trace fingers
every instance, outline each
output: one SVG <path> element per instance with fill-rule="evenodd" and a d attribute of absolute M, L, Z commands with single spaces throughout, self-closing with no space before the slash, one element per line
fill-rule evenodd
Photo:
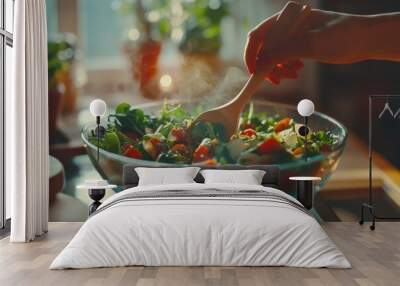
<path fill-rule="evenodd" d="M 278 84 L 284 79 L 294 79 L 298 78 L 298 74 L 301 69 L 303 68 L 303 64 L 302 61 L 298 60 L 294 60 L 290 61 L 286 62 L 288 63 L 281 64 L 277 64 L 274 68 L 272 72 L 265 78 L 272 83 L 277 85 Z"/>
<path fill-rule="evenodd" d="M 267 32 L 272 26 L 275 22 L 277 17 L 278 17 L 279 13 L 278 13 L 268 18 L 262 22 L 248 33 L 247 41 L 245 46 L 244 59 L 249 72 L 251 74 L 255 72 L 255 68 L 256 58 L 264 42 L 265 36 Z"/>
<path fill-rule="evenodd" d="M 304 5 L 296 2 L 290 1 L 286 5 L 281 12 L 276 20 L 280 27 L 277 32 L 282 33 L 287 37 L 294 33 L 302 23 L 309 13 L 311 9 L 309 5 Z"/>
<path fill-rule="evenodd" d="M 262 47 L 259 53 L 260 55 L 272 48 L 278 45 L 289 36 L 296 27 L 298 20 L 299 20 L 303 10 L 303 6 L 295 2 L 290 1 L 286 5 L 279 14 L 271 28 L 264 34 L 264 42 L 262 43 Z"/>
<path fill-rule="evenodd" d="M 312 40 L 312 33 L 304 33 L 302 30 L 306 22 L 311 10 L 308 6 L 304 6 L 301 13 L 295 23 L 295 27 L 290 31 L 291 35 L 287 39 L 282 41 L 279 45 L 260 54 L 256 61 L 256 69 L 263 70 L 263 67 L 276 66 L 273 70 L 267 74 L 266 78 L 273 84 L 279 84 L 284 79 L 294 79 L 298 77 L 298 72 L 304 66 L 300 59 L 312 57 L 311 56 L 313 52 L 311 38 Z"/>
<path fill-rule="evenodd" d="M 249 34 L 247 40 L 245 48 L 244 56 L 244 60 L 247 67 L 249 73 L 252 74 L 255 72 L 256 59 L 262 44 L 262 42 L 259 38 L 252 34 Z"/>
<path fill-rule="evenodd" d="M 244 60 L 250 74 L 254 73 L 258 69 L 258 65 L 265 66 L 267 65 L 272 66 L 277 65 L 269 73 L 266 77 L 269 81 L 275 84 L 279 84 L 282 79 L 289 78 L 297 78 L 299 70 L 303 67 L 303 63 L 298 59 L 301 57 L 291 57 L 286 60 L 282 53 L 278 54 L 277 46 L 281 47 L 281 43 L 287 41 L 287 39 L 298 33 L 304 25 L 312 9 L 308 5 L 304 5 L 291 1 L 286 4 L 282 11 L 270 17 L 261 23 L 249 33 L 245 49 Z M 269 52 L 270 50 L 276 52 L 277 57 L 272 53 Z"/>
<path fill-rule="evenodd" d="M 288 35 L 289 31 L 293 29 L 292 24 L 298 20 L 293 21 L 293 19 L 298 19 L 303 12 L 306 6 L 290 0 L 281 11 L 263 21 L 249 33 L 245 49 L 245 54 L 244 59 L 250 74 L 255 73 L 257 57 L 260 53 L 264 53 L 260 49 L 267 50 L 277 43 L 280 36 L 284 34 Z"/>
<path fill-rule="evenodd" d="M 293 26 L 293 27 L 289 32 L 288 37 L 292 37 L 301 33 L 304 28 L 309 20 L 311 13 L 311 7 L 308 5 L 303 5 L 301 9 L 300 13 L 296 21 Z"/>
<path fill-rule="evenodd" d="M 284 79 L 296 79 L 298 76 L 296 72 L 284 69 L 285 68 L 281 68 L 275 67 L 274 70 L 265 78 L 268 80 L 273 84 L 278 85 Z"/>
<path fill-rule="evenodd" d="M 284 79 L 293 79 L 298 77 L 299 71 L 303 68 L 303 64 L 300 59 L 308 58 L 312 58 L 312 49 L 310 48 L 311 44 L 309 42 L 308 38 L 303 36 L 301 39 L 297 38 L 287 42 L 280 47 L 276 49 L 269 51 L 268 54 L 259 59 L 257 65 L 267 65 L 265 66 L 276 65 L 272 72 L 268 74 L 266 78 L 273 84 L 278 84 Z"/>
<path fill-rule="evenodd" d="M 303 5 L 293 2 L 289 2 L 282 11 L 278 17 L 274 26 L 270 29 L 269 33 L 265 36 L 266 38 L 257 56 L 256 61 L 256 65 L 255 69 L 259 72 L 268 73 L 271 68 L 265 64 L 268 62 L 259 60 L 266 56 L 270 50 L 281 46 L 281 45 L 300 31 L 309 14 L 311 10 L 308 5 Z"/>

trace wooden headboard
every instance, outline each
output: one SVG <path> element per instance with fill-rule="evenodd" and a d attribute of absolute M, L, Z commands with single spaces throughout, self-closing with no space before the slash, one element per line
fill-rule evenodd
<path fill-rule="evenodd" d="M 211 166 L 201 166 L 202 169 L 210 169 L 233 170 L 243 170 L 254 169 L 267 171 L 263 178 L 262 183 L 263 186 L 267 186 L 277 188 L 279 189 L 279 167 L 275 165 L 224 165 L 222 166 L 213 167 Z M 125 165 L 123 168 L 123 184 L 124 188 L 134 187 L 138 185 L 139 178 L 135 170 L 136 167 L 140 167 L 137 165 Z M 195 181 L 199 183 L 203 183 L 204 179 L 200 173 L 196 176 Z M 171 166 L 167 166 L 154 166 L 160 168 L 171 168 Z M 176 166 L 176 168 L 183 167 L 185 166 Z"/>

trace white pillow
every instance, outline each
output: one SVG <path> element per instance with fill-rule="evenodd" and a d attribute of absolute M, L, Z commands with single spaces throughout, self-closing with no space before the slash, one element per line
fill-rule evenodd
<path fill-rule="evenodd" d="M 194 179 L 201 168 L 197 167 L 191 167 L 169 168 L 151 168 L 139 167 L 134 169 L 138 175 L 139 179 L 138 186 L 154 185 L 177 184 L 191 183 L 195 183 Z"/>
<path fill-rule="evenodd" d="M 207 169 L 200 172 L 205 180 L 205 184 L 214 183 L 225 183 L 242 184 L 257 185 L 261 185 L 264 176 L 266 172 L 261 170 L 223 170 L 211 169 Z"/>

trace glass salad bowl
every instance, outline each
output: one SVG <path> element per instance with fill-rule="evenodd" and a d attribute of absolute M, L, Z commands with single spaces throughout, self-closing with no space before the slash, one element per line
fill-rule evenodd
<path fill-rule="evenodd" d="M 336 169 L 345 146 L 348 132 L 346 128 L 338 121 L 322 113 L 316 112 L 309 118 L 309 127 L 313 130 L 321 130 L 328 131 L 336 137 L 337 141 L 329 151 L 304 157 L 299 158 L 293 161 L 273 164 L 279 166 L 280 170 L 280 186 L 282 190 L 291 193 L 294 191 L 294 187 L 288 178 L 292 176 L 317 176 L 323 178 L 316 187 L 317 191 L 324 185 L 331 175 Z M 107 179 L 110 183 L 120 185 L 122 184 L 122 169 L 125 164 L 140 166 L 175 166 L 171 163 L 163 163 L 154 161 L 135 159 L 101 149 L 99 151 L 99 160 L 97 160 L 97 147 L 89 141 L 89 136 L 95 128 L 94 124 L 85 126 L 82 130 L 81 136 L 84 142 L 89 157 L 96 169 L 104 179 Z M 293 118 L 295 122 L 299 123 L 303 122 L 303 118 L 299 115 L 295 106 L 274 103 L 266 101 L 253 101 L 254 112 L 261 112 L 266 113 L 272 116 L 276 115 Z M 147 114 L 158 114 L 164 103 L 162 101 L 134 106 L 141 109 Z M 180 104 L 188 111 L 192 110 L 196 107 L 196 103 L 192 103 L 175 101 L 171 101 L 170 104 Z"/>

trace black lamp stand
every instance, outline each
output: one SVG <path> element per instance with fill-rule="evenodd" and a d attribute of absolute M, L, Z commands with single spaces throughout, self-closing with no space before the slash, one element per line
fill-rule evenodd
<path fill-rule="evenodd" d="M 361 217 L 359 223 L 361 226 L 364 222 L 364 210 L 368 210 L 372 218 L 372 223 L 370 226 L 370 230 L 375 230 L 375 225 L 376 219 L 383 220 L 396 220 L 400 219 L 400 217 L 383 217 L 376 215 L 376 213 L 373 201 L 372 186 L 372 170 L 373 160 L 372 156 L 373 150 L 372 137 L 373 133 L 372 122 L 372 103 L 373 99 L 385 97 L 386 98 L 396 98 L 400 99 L 400 95 L 370 95 L 369 98 L 369 176 L 368 199 L 368 203 L 363 203 L 361 206 Z"/>
<path fill-rule="evenodd" d="M 307 140 L 307 136 L 309 133 L 308 124 L 309 118 L 308 116 L 304 116 L 304 125 L 299 128 L 299 134 L 304 137 L 304 157 L 306 162 L 307 160 L 307 146 L 308 142 Z"/>
<path fill-rule="evenodd" d="M 306 209 L 311 210 L 313 206 L 313 194 L 314 182 L 311 180 L 297 180 L 296 182 L 297 198 L 304 206 Z"/>
<path fill-rule="evenodd" d="M 308 116 L 305 116 L 304 119 L 304 137 L 305 135 L 304 139 L 305 137 L 304 146 L 304 156 L 306 162 L 308 157 L 307 154 L 307 143 L 308 145 L 307 137 L 309 132 L 308 127 Z"/>
<path fill-rule="evenodd" d="M 99 149 L 100 133 L 100 116 L 96 116 L 96 120 L 97 128 L 96 132 L 97 140 L 97 160 L 99 163 Z"/>
<path fill-rule="evenodd" d="M 105 189 L 89 189 L 88 192 L 90 198 L 94 201 L 89 207 L 89 216 L 97 210 L 97 209 L 101 204 L 100 200 L 105 196 Z"/>

